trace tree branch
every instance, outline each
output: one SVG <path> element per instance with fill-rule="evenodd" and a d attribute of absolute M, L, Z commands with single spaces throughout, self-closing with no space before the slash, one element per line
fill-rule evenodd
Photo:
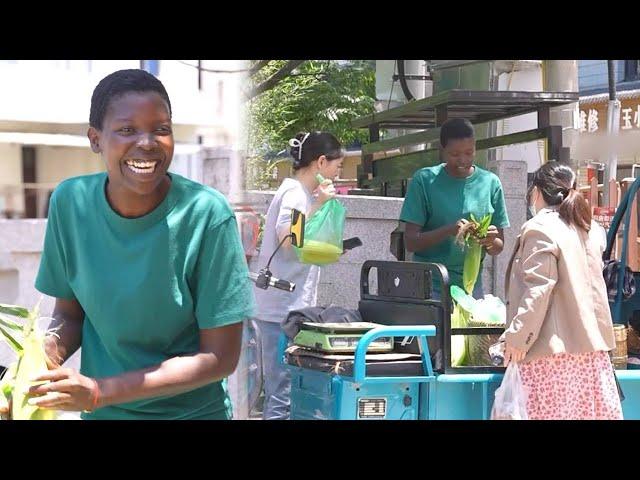
<path fill-rule="evenodd" d="M 249 69 L 227 70 L 222 70 L 205 68 L 201 66 L 192 64 L 181 60 L 176 60 L 180 63 L 187 66 L 195 68 L 201 71 L 213 73 L 238 73 L 247 72 L 248 70 Z"/>
<path fill-rule="evenodd" d="M 249 68 L 248 72 L 250 77 L 255 75 L 257 73 L 268 64 L 271 60 L 259 60 Z"/>
<path fill-rule="evenodd" d="M 307 60 L 290 60 L 279 70 L 266 80 L 252 89 L 248 93 L 248 99 L 251 99 L 273 88 L 284 79 L 296 68 Z"/>

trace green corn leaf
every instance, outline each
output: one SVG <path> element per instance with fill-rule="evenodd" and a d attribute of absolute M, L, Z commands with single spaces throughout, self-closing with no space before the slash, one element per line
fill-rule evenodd
<path fill-rule="evenodd" d="M 13 387 L 8 381 L 7 383 L 3 383 L 0 389 L 0 390 L 5 397 L 7 397 L 12 394 L 13 388 Z"/>
<path fill-rule="evenodd" d="M 22 331 L 23 327 L 22 325 L 15 322 L 7 318 L 0 316 L 0 325 L 13 330 Z"/>
<path fill-rule="evenodd" d="M 484 216 L 480 222 L 477 222 L 477 227 L 475 236 L 478 238 L 482 238 L 486 237 L 488 229 L 489 225 L 490 226 L 492 214 L 488 214 Z"/>
<path fill-rule="evenodd" d="M 23 348 L 22 344 L 15 339 L 4 327 L 0 326 L 0 333 L 4 338 L 7 344 L 18 354 L 22 352 Z"/>
<path fill-rule="evenodd" d="M 487 214 L 484 218 L 481 223 L 481 228 L 485 236 L 491 223 L 492 216 L 491 214 Z"/>
<path fill-rule="evenodd" d="M 18 317 L 23 318 L 28 318 L 30 313 L 28 309 L 19 306 L 4 304 L 0 304 L 0 313 Z"/>
<path fill-rule="evenodd" d="M 18 362 L 12 362 L 6 370 L 0 381 L 0 390 L 5 397 L 9 397 L 12 393 L 14 388 L 15 377 L 17 370 L 17 366 Z"/>
<path fill-rule="evenodd" d="M 1 389 L 0 392 L 0 407 L 3 409 L 8 409 L 9 405 L 9 396 L 5 394 L 4 393 Z"/>

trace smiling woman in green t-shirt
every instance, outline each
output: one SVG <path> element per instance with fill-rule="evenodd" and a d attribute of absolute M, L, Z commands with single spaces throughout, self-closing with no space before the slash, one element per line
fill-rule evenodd
<path fill-rule="evenodd" d="M 447 120 L 442 126 L 440 134 L 441 149 L 445 163 L 418 170 L 411 179 L 399 219 L 405 223 L 405 242 L 407 250 L 414 253 L 414 261 L 441 263 L 448 269 L 451 283 L 462 287 L 462 274 L 465 252 L 453 241 L 460 227 L 469 221 L 471 213 L 479 220 L 488 213 L 493 216 L 486 238 L 480 241 L 488 255 L 498 255 L 504 247 L 503 229 L 509 225 L 501 182 L 496 175 L 474 164 L 475 150 L 474 128 L 468 120 L 460 118 Z M 473 293 L 476 298 L 483 296 L 480 275 Z M 439 285 L 434 285 L 436 292 L 440 292 Z"/>
<path fill-rule="evenodd" d="M 217 191 L 168 172 L 174 149 L 169 96 L 160 81 L 143 70 L 121 70 L 102 79 L 92 96 L 88 135 L 92 150 L 102 156 L 108 172 L 69 179 L 58 186 L 52 196 L 44 248 L 36 283 L 37 290 L 56 298 L 52 324 L 55 334 L 47 337 L 45 347 L 51 361 L 59 366 L 81 347 L 81 371 L 56 367 L 38 378 L 52 382 L 31 388 L 32 402 L 46 408 L 84 412 L 83 419 L 228 419 L 231 414 L 224 379 L 234 371 L 240 354 L 243 320 L 252 315 L 252 291 L 234 214 L 226 199 Z"/>

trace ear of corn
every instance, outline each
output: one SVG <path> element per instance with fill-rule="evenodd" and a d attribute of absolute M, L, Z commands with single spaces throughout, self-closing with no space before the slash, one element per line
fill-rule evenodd
<path fill-rule="evenodd" d="M 471 213 L 470 221 L 465 230 L 459 233 L 459 237 L 455 240 L 465 249 L 465 255 L 463 267 L 462 286 L 468 295 L 472 295 L 478 277 L 480 272 L 480 267 L 482 260 L 482 246 L 478 243 L 478 239 L 486 237 L 488 229 L 491 223 L 492 215 L 490 214 L 485 215 L 481 220 L 477 220 L 475 216 Z M 468 337 L 461 335 L 454 335 L 451 339 L 451 358 L 452 366 L 459 366 L 464 365 L 467 358 L 468 346 Z M 457 302 L 454 302 L 454 307 L 451 318 L 451 322 L 452 328 L 464 328 L 469 325 L 470 313 L 461 308 Z"/>
<path fill-rule="evenodd" d="M 480 270 L 482 258 L 482 247 L 478 242 L 478 240 L 486 237 L 492 218 L 491 214 L 485 215 L 481 220 L 477 220 L 473 214 L 471 214 L 467 230 L 464 233 L 464 242 L 465 256 L 463 268 L 463 286 L 467 294 L 471 295 L 475 286 Z"/>
<path fill-rule="evenodd" d="M 466 251 L 463 267 L 463 287 L 467 294 L 471 295 L 475 286 L 480 271 L 480 267 L 482 259 L 482 246 L 474 239 L 469 239 L 469 245 Z"/>
<path fill-rule="evenodd" d="M 24 393 L 33 385 L 32 379 L 37 376 L 47 371 L 46 359 L 46 355 L 42 346 L 43 344 L 39 334 L 35 331 L 25 339 L 23 351 L 19 358 L 12 399 L 12 418 L 16 420 L 29 420 L 40 409 L 36 406 L 30 405 L 27 403 L 30 397 Z"/>
<path fill-rule="evenodd" d="M 26 393 L 29 388 L 35 384 L 32 379 L 47 371 L 46 354 L 44 348 L 44 332 L 40 331 L 37 324 L 39 316 L 39 310 L 37 305 L 31 312 L 18 306 L 0 304 L 0 311 L 5 314 L 24 319 L 24 324 L 20 325 L 11 320 L 3 318 L 0 327 L 1 338 L 15 350 L 18 356 L 17 361 L 10 365 L 0 382 L 0 405 L 6 405 L 11 401 L 11 418 L 17 420 L 47 420 L 56 418 L 56 411 L 43 409 L 36 406 L 28 404 L 29 397 Z"/>

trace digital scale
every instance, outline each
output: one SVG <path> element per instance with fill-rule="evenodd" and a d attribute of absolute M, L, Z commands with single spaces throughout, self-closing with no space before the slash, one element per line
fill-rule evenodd
<path fill-rule="evenodd" d="M 376 323 L 364 322 L 340 323 L 323 323 L 303 322 L 299 332 L 294 339 L 294 344 L 303 347 L 323 352 L 332 353 L 354 353 L 358 343 L 364 334 L 373 329 L 382 326 Z M 379 353 L 392 352 L 393 346 L 393 337 L 381 337 L 371 342 L 368 349 L 369 353 Z"/>

